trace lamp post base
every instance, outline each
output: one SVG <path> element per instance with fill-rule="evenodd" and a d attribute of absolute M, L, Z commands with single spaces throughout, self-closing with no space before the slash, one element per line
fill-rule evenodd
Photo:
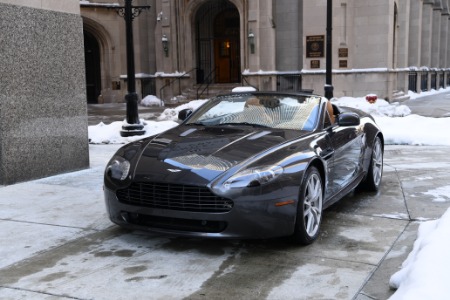
<path fill-rule="evenodd" d="M 324 88 L 324 92 L 325 92 L 324 96 L 329 100 L 330 100 L 334 97 L 333 94 L 334 87 L 332 85 L 326 84 Z"/>
<path fill-rule="evenodd" d="M 137 136 L 145 134 L 144 126 L 141 124 L 128 124 L 122 126 L 122 130 L 120 131 L 120 135 L 123 137 Z"/>

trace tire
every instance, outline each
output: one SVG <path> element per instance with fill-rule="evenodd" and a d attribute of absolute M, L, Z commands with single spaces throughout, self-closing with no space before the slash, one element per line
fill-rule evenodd
<path fill-rule="evenodd" d="M 321 175 L 316 167 L 311 167 L 306 172 L 300 190 L 294 234 L 292 236 L 293 241 L 298 244 L 304 245 L 308 245 L 315 241 L 319 234 L 320 227 L 322 220 L 323 196 L 323 188 Z"/>
<path fill-rule="evenodd" d="M 364 181 L 359 184 L 358 189 L 370 192 L 378 192 L 381 182 L 383 170 L 383 149 L 381 141 L 379 137 L 376 137 L 373 145 L 370 163 L 368 170 L 368 173 Z"/>

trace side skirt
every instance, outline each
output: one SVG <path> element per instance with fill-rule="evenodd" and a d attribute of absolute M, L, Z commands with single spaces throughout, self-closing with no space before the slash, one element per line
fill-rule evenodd
<path fill-rule="evenodd" d="M 362 181 L 366 174 L 367 173 L 363 172 L 357 177 L 353 181 L 340 191 L 331 197 L 324 203 L 323 208 L 324 209 L 325 209 L 332 205 L 348 194 L 354 189 L 358 186 L 358 184 Z"/>

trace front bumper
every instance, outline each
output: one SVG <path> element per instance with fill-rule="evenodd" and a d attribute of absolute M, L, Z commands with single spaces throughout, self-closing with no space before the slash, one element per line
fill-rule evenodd
<path fill-rule="evenodd" d="M 195 212 L 146 207 L 121 203 L 116 196 L 115 192 L 105 187 L 104 192 L 106 204 L 111 221 L 125 228 L 150 231 L 181 236 L 221 238 L 270 238 L 291 235 L 294 231 L 294 226 L 296 217 L 298 190 L 293 187 L 283 189 L 271 194 L 254 196 L 246 195 L 233 198 L 234 206 L 230 211 L 217 213 L 205 212 Z M 279 204 L 285 202 L 291 203 L 284 205 Z"/>

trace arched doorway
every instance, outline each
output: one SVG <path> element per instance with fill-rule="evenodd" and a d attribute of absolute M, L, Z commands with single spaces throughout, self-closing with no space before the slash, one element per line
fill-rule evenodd
<path fill-rule="evenodd" d="M 197 83 L 211 82 L 218 83 L 233 83 L 240 82 L 241 77 L 240 56 L 240 21 L 239 12 L 235 6 L 228 0 L 211 0 L 202 5 L 197 12 L 195 20 L 196 29 L 197 73 Z"/>
<path fill-rule="evenodd" d="M 84 29 L 84 32 L 85 61 L 86 83 L 87 103 L 98 103 L 98 97 L 101 92 L 101 79 L 100 56 L 100 49 L 99 44 L 97 40 L 94 35 Z"/>

